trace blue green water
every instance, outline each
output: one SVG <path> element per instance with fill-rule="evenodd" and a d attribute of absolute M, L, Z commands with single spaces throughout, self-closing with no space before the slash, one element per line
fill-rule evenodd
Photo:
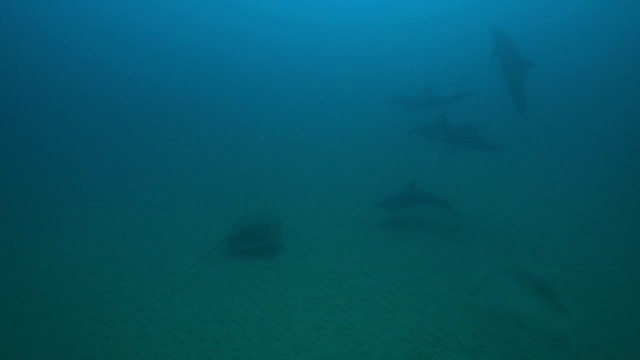
<path fill-rule="evenodd" d="M 6 359 L 630 359 L 640 356 L 637 334 L 640 323 L 640 123 L 640 5 L 630 1 L 488 1 L 324 1 L 320 2 L 192 1 L 7 1 L 0 3 L 0 356 Z M 239 218 L 258 209 L 276 214 L 283 222 L 282 252 L 273 257 L 238 258 L 223 246 L 187 272 L 192 263 L 232 232 Z M 509 33 L 522 55 L 534 63 L 525 78 L 528 119 L 522 118 L 508 94 L 498 60 L 493 57 L 492 25 Z M 506 151 L 495 153 L 464 149 L 422 139 L 408 130 L 433 121 L 444 111 L 455 124 L 474 123 L 483 135 L 504 145 Z M 426 207 L 391 214 L 370 205 L 414 181 L 422 189 L 446 198 L 455 210 Z M 430 86 L 437 95 L 471 91 L 474 95 L 442 109 L 407 111 L 389 101 L 393 96 L 422 95 Z"/>

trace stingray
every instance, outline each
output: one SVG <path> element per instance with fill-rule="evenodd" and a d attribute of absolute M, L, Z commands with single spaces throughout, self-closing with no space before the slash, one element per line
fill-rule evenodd
<path fill-rule="evenodd" d="M 449 210 L 453 210 L 453 208 L 449 202 L 443 198 L 420 189 L 416 186 L 416 182 L 413 181 L 400 191 L 373 204 L 375 206 L 391 212 L 398 212 L 405 209 L 426 206 L 433 206 L 443 208 Z"/>
<path fill-rule="evenodd" d="M 257 212 L 245 216 L 239 219 L 229 235 L 214 245 L 211 249 L 192 264 L 189 270 L 191 270 L 221 246 L 227 244 L 231 254 L 238 257 L 268 257 L 276 254 L 281 249 L 282 245 L 280 240 L 282 233 L 282 221 L 277 217 L 271 214 L 262 212 Z"/>

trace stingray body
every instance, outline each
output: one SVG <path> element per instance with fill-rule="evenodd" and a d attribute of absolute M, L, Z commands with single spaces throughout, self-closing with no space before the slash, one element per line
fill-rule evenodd
<path fill-rule="evenodd" d="M 465 149 L 485 151 L 504 151 L 504 146 L 486 138 L 480 134 L 477 127 L 473 124 L 451 124 L 447 119 L 446 114 L 442 114 L 435 122 L 423 125 L 410 130 L 410 132 L 421 136 L 429 141 L 438 141 L 448 145 L 453 149 L 463 148 Z"/>
<path fill-rule="evenodd" d="M 427 206 L 433 206 L 451 210 L 453 209 L 450 203 L 445 199 L 417 188 L 416 183 L 412 182 L 399 192 L 381 200 L 373 205 L 391 212 L 397 212 L 406 209 Z"/>
<path fill-rule="evenodd" d="M 189 270 L 193 269 L 197 265 L 217 249 L 226 244 L 230 253 L 235 256 L 240 257 L 269 257 L 278 253 L 282 247 L 281 238 L 283 225 L 280 219 L 268 213 L 257 212 L 242 217 L 236 224 L 229 235 L 214 245 L 211 249 L 192 264 Z"/>
<path fill-rule="evenodd" d="M 282 233 L 282 224 L 281 220 L 271 215 L 259 214 L 254 214 L 240 220 L 235 229 L 226 239 L 231 253 L 237 256 L 267 256 L 272 255 L 281 248 L 280 238 Z"/>
<path fill-rule="evenodd" d="M 527 99 L 525 93 L 525 77 L 528 69 L 534 66 L 532 62 L 524 58 L 510 36 L 505 32 L 494 27 L 493 30 L 495 44 L 492 57 L 499 60 L 502 70 L 506 87 L 519 113 L 526 119 L 528 118 L 527 109 Z"/>
<path fill-rule="evenodd" d="M 473 94 L 470 92 L 464 92 L 456 94 L 444 96 L 433 94 L 432 87 L 429 87 L 423 95 L 407 96 L 397 96 L 390 99 L 391 103 L 401 106 L 406 110 L 412 112 L 416 110 L 439 109 L 458 102 L 467 97 Z"/>

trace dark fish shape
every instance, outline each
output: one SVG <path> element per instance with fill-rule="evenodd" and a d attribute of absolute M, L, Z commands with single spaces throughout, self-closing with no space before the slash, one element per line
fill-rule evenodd
<path fill-rule="evenodd" d="M 440 197 L 417 188 L 416 183 L 411 181 L 403 190 L 384 199 L 374 204 L 376 206 L 388 211 L 395 212 L 405 209 L 426 206 L 433 206 L 451 210 L 453 209 L 450 203 L 446 200 Z"/>
<path fill-rule="evenodd" d="M 243 217 L 238 221 L 230 234 L 226 237 L 214 245 L 211 249 L 192 264 L 189 270 L 193 269 L 197 265 L 222 245 L 227 244 L 231 254 L 240 257 L 267 257 L 275 254 L 281 249 L 282 221 L 278 218 L 268 213 L 256 212 Z"/>
<path fill-rule="evenodd" d="M 473 124 L 452 124 L 447 121 L 446 114 L 442 114 L 434 123 L 426 124 L 410 130 L 410 132 L 420 135 L 429 141 L 438 141 L 448 145 L 453 149 L 464 148 L 464 149 L 499 152 L 504 151 L 504 146 L 482 136 L 479 132 L 477 127 Z"/>
<path fill-rule="evenodd" d="M 432 91 L 432 87 L 429 87 L 423 95 L 409 96 L 399 96 L 391 98 L 390 102 L 405 108 L 405 110 L 412 112 L 416 110 L 431 109 L 439 109 L 458 102 L 467 97 L 473 94 L 470 92 L 465 92 L 446 96 L 434 95 Z"/>
<path fill-rule="evenodd" d="M 567 313 L 570 309 L 564 298 L 559 286 L 549 278 L 540 273 L 535 273 L 529 270 L 522 270 L 516 274 L 516 279 L 524 286 L 528 289 L 530 293 L 536 297 L 539 303 L 558 313 Z"/>
<path fill-rule="evenodd" d="M 523 57 L 510 36 L 505 32 L 494 27 L 493 30 L 495 44 L 492 56 L 500 61 L 506 87 L 519 113 L 526 119 L 528 119 L 527 108 L 527 101 L 525 91 L 525 77 L 528 69 L 534 66 L 532 62 Z"/>

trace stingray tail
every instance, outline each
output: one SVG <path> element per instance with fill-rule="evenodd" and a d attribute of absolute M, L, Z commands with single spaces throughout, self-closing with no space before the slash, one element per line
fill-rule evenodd
<path fill-rule="evenodd" d="M 194 268 L 206 258 L 214 251 L 227 241 L 226 240 L 226 239 L 221 241 L 212 247 L 208 252 L 203 255 L 196 261 L 191 265 L 187 271 L 188 272 L 192 270 Z"/>

